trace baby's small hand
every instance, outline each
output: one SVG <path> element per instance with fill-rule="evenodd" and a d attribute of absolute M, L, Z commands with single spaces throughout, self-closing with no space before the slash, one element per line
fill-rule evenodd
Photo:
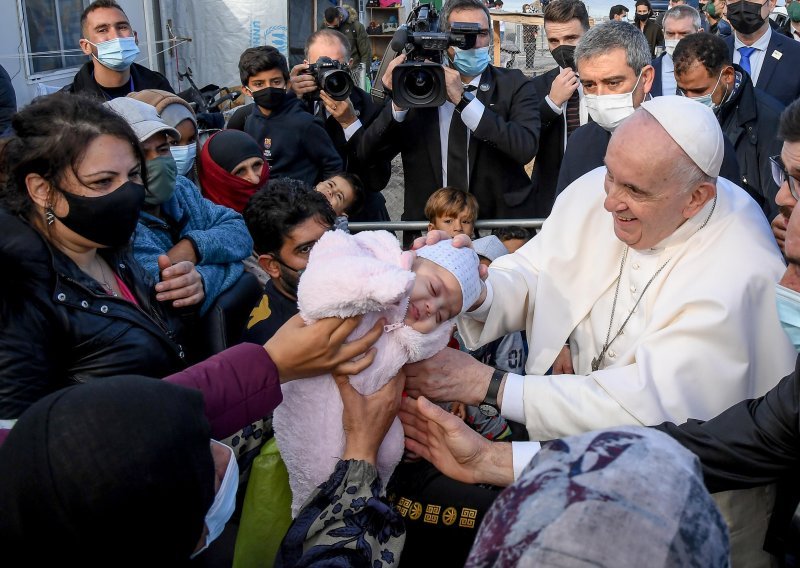
<path fill-rule="evenodd" d="M 568 345 L 565 345 L 562 349 L 554 362 L 552 374 L 554 375 L 561 374 L 574 374 L 574 371 L 571 358 L 571 353 Z"/>
<path fill-rule="evenodd" d="M 462 420 L 466 420 L 467 416 L 466 407 L 467 406 L 460 402 L 452 402 L 451 405 L 450 412 L 458 417 Z"/>

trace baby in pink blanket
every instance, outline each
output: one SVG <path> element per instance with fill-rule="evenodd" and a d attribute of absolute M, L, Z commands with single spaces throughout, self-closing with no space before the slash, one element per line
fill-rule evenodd
<path fill-rule="evenodd" d="M 386 319 L 385 332 L 376 344 L 377 354 L 372 366 L 351 378 L 351 385 L 363 394 L 372 394 L 393 378 L 404 364 L 429 358 L 446 346 L 452 334 L 452 319 L 465 311 L 478 299 L 481 289 L 476 252 L 469 248 L 454 248 L 449 240 L 414 251 L 403 251 L 394 235 L 385 231 L 363 232 L 352 235 L 337 230 L 325 234 L 314 247 L 298 287 L 298 303 L 301 316 L 308 323 L 327 317 L 346 317 L 365 314 L 350 340 L 363 336 L 381 317 Z M 344 433 L 342 427 L 342 402 L 333 376 L 327 375 L 282 384 L 283 401 L 274 412 L 273 419 L 276 440 L 288 471 L 292 495 L 292 517 L 296 515 L 315 487 L 327 480 L 344 451 Z M 386 483 L 403 454 L 404 436 L 399 419 L 395 420 L 379 450 L 377 467 L 382 481 Z"/>

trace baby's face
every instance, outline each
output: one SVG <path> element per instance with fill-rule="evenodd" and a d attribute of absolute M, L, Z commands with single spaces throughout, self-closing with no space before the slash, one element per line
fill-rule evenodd
<path fill-rule="evenodd" d="M 416 275 L 410 299 L 409 307 L 404 323 L 421 333 L 430 333 L 442 323 L 456 316 L 460 313 L 463 301 L 461 287 L 457 279 L 452 273 L 433 262 L 422 258 L 415 258 L 412 268 Z"/>
<path fill-rule="evenodd" d="M 335 176 L 316 184 L 315 190 L 325 195 L 338 217 L 344 215 L 353 203 L 355 199 L 355 191 L 351 184 L 345 179 L 339 176 Z"/>

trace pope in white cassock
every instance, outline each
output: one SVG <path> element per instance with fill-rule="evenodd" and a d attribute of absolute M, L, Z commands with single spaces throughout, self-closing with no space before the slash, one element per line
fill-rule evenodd
<path fill-rule="evenodd" d="M 459 320 L 458 327 L 470 350 L 513 331 L 525 330 L 530 346 L 525 376 L 500 373 L 450 348 L 430 360 L 406 367 L 408 393 L 436 400 L 457 400 L 487 409 L 496 406 L 504 417 L 526 424 L 531 440 L 546 440 L 623 424 L 650 425 L 693 418 L 709 419 L 738 401 L 762 395 L 793 369 L 796 353 L 782 330 L 776 312 L 774 286 L 786 268 L 762 211 L 741 188 L 718 176 L 723 154 L 723 135 L 712 111 L 685 97 L 666 96 L 647 101 L 613 134 L 606 156 L 606 165 L 580 178 L 562 193 L 539 234 L 515 253 L 500 258 L 491 265 L 483 302 Z M 509 444 L 452 448 L 441 458 L 438 445 L 454 446 L 429 433 L 425 419 L 436 421 L 443 432 L 458 426 L 438 419 L 438 409 L 425 401 L 406 400 L 401 411 L 410 449 L 431 460 L 444 473 L 467 482 L 511 483 L 539 446 L 514 444 L 513 455 Z M 574 374 L 545 375 L 566 343 L 570 349 Z"/>

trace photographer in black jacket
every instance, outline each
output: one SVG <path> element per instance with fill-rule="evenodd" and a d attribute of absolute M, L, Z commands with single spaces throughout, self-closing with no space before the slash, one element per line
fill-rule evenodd
<path fill-rule="evenodd" d="M 322 57 L 339 63 L 346 71 L 352 61 L 349 55 L 351 47 L 347 38 L 341 33 L 332 29 L 322 29 L 309 36 L 305 48 L 305 62 L 297 65 L 291 70 L 289 89 L 305 102 L 307 110 L 324 120 L 324 126 L 343 162 L 347 172 L 359 176 L 367 192 L 366 203 L 361 212 L 351 217 L 350 221 L 389 221 L 389 216 L 381 190 L 385 188 L 391 176 L 391 165 L 389 159 L 360 160 L 357 151 L 358 145 L 366 129 L 379 114 L 382 107 L 375 104 L 367 93 L 358 87 L 353 87 L 348 98 L 342 101 L 335 100 L 319 86 L 314 75 L 308 72 L 309 64 L 317 64 Z"/>

